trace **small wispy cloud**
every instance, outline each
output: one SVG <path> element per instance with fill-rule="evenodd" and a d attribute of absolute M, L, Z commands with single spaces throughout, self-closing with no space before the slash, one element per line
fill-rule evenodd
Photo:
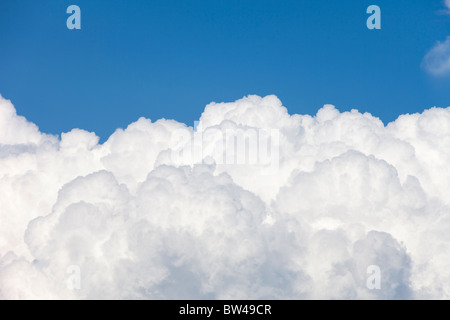
<path fill-rule="evenodd" d="M 435 45 L 424 57 L 422 61 L 421 66 L 425 71 L 431 75 L 436 76 L 445 76 L 450 74 L 450 36 L 447 36 L 446 40 L 442 42 L 438 41 Z M 450 0 L 443 0 L 444 9 L 440 11 L 440 14 L 450 15 Z"/>
<path fill-rule="evenodd" d="M 437 76 L 442 76 L 450 74 L 450 36 L 448 36 L 445 41 L 437 43 L 424 57 L 422 62 L 422 66 L 426 71 L 432 75 Z M 450 5 L 450 0 L 446 0 L 446 4 Z"/>

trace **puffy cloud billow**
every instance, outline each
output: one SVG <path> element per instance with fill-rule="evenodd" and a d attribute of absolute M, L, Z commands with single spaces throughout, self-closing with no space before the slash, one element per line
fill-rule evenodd
<path fill-rule="evenodd" d="M 0 299 L 381 299 L 450 298 L 450 109 L 432 108 L 420 114 L 403 115 L 386 126 L 376 117 L 354 110 L 342 113 L 329 104 L 321 108 L 315 116 L 290 114 L 275 96 L 249 96 L 232 103 L 210 103 L 194 127 L 171 120 L 151 121 L 143 118 L 116 132 L 102 145 L 94 133 L 75 129 L 58 137 L 40 132 L 38 127 L 17 114 L 11 102 L 0 97 Z"/>

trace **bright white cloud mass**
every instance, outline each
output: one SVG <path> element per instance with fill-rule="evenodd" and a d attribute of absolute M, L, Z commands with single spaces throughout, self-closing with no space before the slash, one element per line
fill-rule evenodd
<path fill-rule="evenodd" d="M 341 113 L 331 105 L 324 106 L 315 116 L 290 114 L 275 96 L 249 96 L 232 103 L 213 103 L 207 106 L 198 123 L 203 131 L 276 130 L 279 134 L 277 170 L 265 171 L 265 165 L 224 164 L 216 147 L 221 135 L 210 135 L 203 141 L 204 163 L 195 163 L 186 155 L 170 156 L 192 143 L 191 139 L 173 139 L 181 130 L 195 136 L 193 128 L 172 120 L 152 121 L 142 118 L 124 130 L 119 129 L 102 145 L 94 133 L 75 129 L 58 137 L 41 133 L 36 125 L 17 115 L 11 102 L 0 97 L 0 299 L 60 298 L 65 299 L 167 299 L 190 298 L 245 299 L 337 298 L 348 299 L 450 298 L 450 109 L 432 108 L 420 114 L 403 115 L 385 127 L 377 117 L 355 111 Z M 370 290 L 367 285 L 368 266 L 377 265 L 381 271 L 380 289 Z M 80 269 L 80 290 L 69 287 L 71 265 Z"/>
<path fill-rule="evenodd" d="M 446 36 L 448 37 L 443 42 L 439 41 L 430 49 L 424 57 L 421 64 L 422 67 L 425 71 L 434 76 L 445 76 L 450 74 L 450 36 Z M 450 0 L 444 0 L 443 3 L 446 8 L 443 10 L 444 14 L 450 14 Z"/>

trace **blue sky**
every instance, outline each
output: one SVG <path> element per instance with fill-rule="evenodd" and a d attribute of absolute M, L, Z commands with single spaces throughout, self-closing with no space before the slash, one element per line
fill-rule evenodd
<path fill-rule="evenodd" d="M 313 0 L 284 1 L 280 0 L 154 0 L 150 1 L 134 0 L 76 0 L 72 1 L 50 0 L 1 0 L 0 8 L 0 93 L 14 103 L 19 114 L 34 122 L 45 132 L 56 134 L 78 128 L 94 131 L 104 140 L 118 127 L 125 127 L 142 116 L 152 119 L 170 118 L 193 125 L 208 102 L 233 101 L 249 94 L 276 94 L 291 113 L 314 114 L 324 104 L 333 104 L 341 111 L 353 109 L 370 112 L 387 123 L 401 114 L 419 112 L 434 106 L 445 107 L 450 106 L 450 76 L 430 76 L 421 67 L 422 60 L 438 41 L 444 41 L 450 34 L 450 15 L 444 13 L 442 0 Z M 377 4 L 382 10 L 382 30 L 367 30 L 367 6 Z M 66 9 L 73 3 L 81 8 L 81 30 L 68 30 Z"/>

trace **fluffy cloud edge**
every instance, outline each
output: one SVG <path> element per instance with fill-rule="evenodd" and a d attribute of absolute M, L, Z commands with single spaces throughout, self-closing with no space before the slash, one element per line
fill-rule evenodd
<path fill-rule="evenodd" d="M 446 76 L 450 74 L 450 35 L 442 42 L 438 41 L 436 44 L 424 57 L 421 65 L 423 69 L 433 76 Z"/>

